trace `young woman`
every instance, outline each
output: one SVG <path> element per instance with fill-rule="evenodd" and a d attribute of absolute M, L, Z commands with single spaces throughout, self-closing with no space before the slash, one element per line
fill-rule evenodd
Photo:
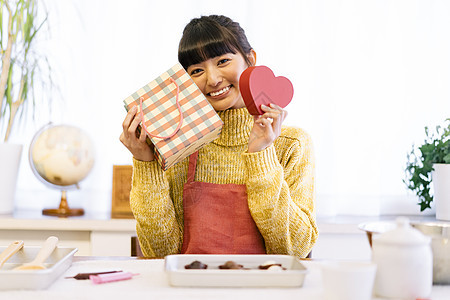
<path fill-rule="evenodd" d="M 310 252 L 318 236 L 315 220 L 314 199 L 314 165 L 312 145 L 309 135 L 301 129 L 281 126 L 288 112 L 275 105 L 263 106 L 264 115 L 254 117 L 249 114 L 239 91 L 239 79 L 242 72 L 249 66 L 256 64 L 256 55 L 239 24 L 224 16 L 212 15 L 194 19 L 185 27 L 179 46 L 178 59 L 224 122 L 221 136 L 181 162 L 164 172 L 155 160 L 152 149 L 147 145 L 144 130 L 140 135 L 135 132 L 141 120 L 135 108 L 131 109 L 125 118 L 120 139 L 133 155 L 133 176 L 130 203 L 137 225 L 137 232 L 143 255 L 150 257 L 158 257 L 178 253 L 215 254 L 286 254 L 304 257 Z"/>

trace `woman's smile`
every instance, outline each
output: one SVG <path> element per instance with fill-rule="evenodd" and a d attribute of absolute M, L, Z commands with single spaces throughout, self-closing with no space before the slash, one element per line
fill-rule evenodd
<path fill-rule="evenodd" d="M 218 98 L 226 97 L 232 86 L 233 85 L 229 85 L 221 89 L 208 93 L 209 96 L 217 99 Z"/>

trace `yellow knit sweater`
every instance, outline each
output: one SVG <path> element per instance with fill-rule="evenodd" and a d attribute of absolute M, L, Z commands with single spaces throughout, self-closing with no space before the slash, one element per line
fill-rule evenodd
<path fill-rule="evenodd" d="M 267 254 L 286 254 L 304 257 L 309 253 L 318 236 L 315 219 L 314 198 L 314 162 L 312 144 L 309 135 L 299 128 L 283 127 L 281 134 L 275 141 L 273 145 L 260 152 L 247 154 L 247 144 L 250 131 L 253 125 L 253 118 L 245 108 L 217 112 L 224 122 L 221 137 L 199 150 L 195 180 L 219 184 L 245 184 L 247 188 L 249 210 L 265 241 Z M 164 172 L 156 161 L 144 162 L 133 159 L 133 172 L 132 189 L 130 195 L 130 204 L 137 223 L 137 232 L 143 255 L 150 257 L 163 257 L 170 254 L 180 253 L 183 239 L 183 186 L 187 179 L 188 158 Z"/>

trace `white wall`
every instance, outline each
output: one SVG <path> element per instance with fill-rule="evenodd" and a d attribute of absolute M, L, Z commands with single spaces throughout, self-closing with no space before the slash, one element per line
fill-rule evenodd
<path fill-rule="evenodd" d="M 55 95 L 51 112 L 42 110 L 34 123 L 28 122 L 26 128 L 17 128 L 13 140 L 28 146 L 34 133 L 47 122 L 74 124 L 88 131 L 95 140 L 97 159 L 93 171 L 81 184 L 81 190 L 68 192 L 69 206 L 82 206 L 93 212 L 110 210 L 112 164 L 131 164 L 131 156 L 118 140 L 125 112 L 122 100 L 175 63 L 177 59 L 177 48 L 183 27 L 191 18 L 206 14 L 226 14 L 241 23 L 258 55 L 258 64 L 269 65 L 277 74 L 287 76 L 293 82 L 295 91 L 294 101 L 288 106 L 289 116 L 285 123 L 305 128 L 313 136 L 317 162 L 317 198 L 319 215 L 348 214 L 376 215 L 380 213 L 419 213 L 419 208 L 413 196 L 407 192 L 403 183 L 406 155 L 412 144 L 423 139 L 423 127 L 437 125 L 450 115 L 450 1 L 440 0 L 348 0 L 206 1 L 156 1 L 46 0 L 50 14 L 51 34 L 40 46 L 46 47 L 54 67 L 54 76 L 61 89 L 61 97 Z M 59 192 L 49 190 L 31 174 L 25 150 L 20 172 L 17 207 L 22 208 L 39 208 L 59 205 Z"/>

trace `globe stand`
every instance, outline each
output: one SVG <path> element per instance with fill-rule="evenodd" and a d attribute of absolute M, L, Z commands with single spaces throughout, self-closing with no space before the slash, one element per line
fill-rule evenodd
<path fill-rule="evenodd" d="M 43 209 L 42 214 L 45 215 L 63 217 L 75 216 L 79 216 L 84 215 L 84 209 L 78 208 L 77 209 L 73 209 L 69 208 L 67 201 L 66 190 L 62 190 L 62 192 L 60 204 L 58 209 Z"/>

